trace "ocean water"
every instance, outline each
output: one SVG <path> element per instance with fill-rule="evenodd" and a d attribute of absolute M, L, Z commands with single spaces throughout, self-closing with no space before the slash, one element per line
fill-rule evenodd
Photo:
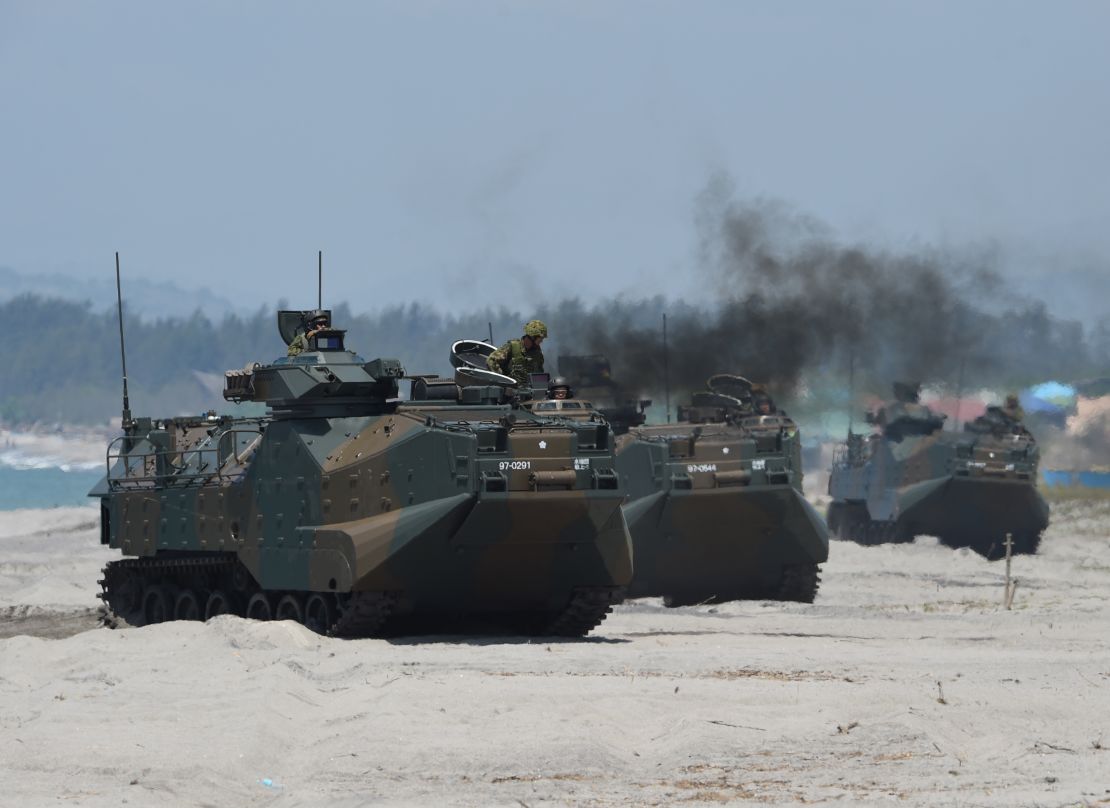
<path fill-rule="evenodd" d="M 40 468 L 16 468 L 0 464 L 0 511 L 27 508 L 48 508 L 69 506 L 92 505 L 97 501 L 87 497 L 87 493 L 103 475 L 103 470 L 99 465 L 96 469 L 76 468 L 65 470 L 56 466 Z"/>

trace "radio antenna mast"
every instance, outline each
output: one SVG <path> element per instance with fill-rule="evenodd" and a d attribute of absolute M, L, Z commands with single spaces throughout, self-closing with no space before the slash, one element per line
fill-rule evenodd
<path fill-rule="evenodd" d="M 322 310 L 322 249 L 318 253 L 318 310 Z"/>
<path fill-rule="evenodd" d="M 671 421 L 670 400 L 669 361 L 667 322 L 667 317 L 665 312 L 662 316 L 663 355 L 664 373 L 665 395 L 666 419 L 668 425 Z"/>
<path fill-rule="evenodd" d="M 492 327 L 492 321 L 488 321 L 489 344 L 494 345 L 494 341 Z"/>
<path fill-rule="evenodd" d="M 957 382 L 956 401 L 956 406 L 954 416 L 954 430 L 958 432 L 960 428 L 960 420 L 962 399 L 967 355 L 965 350 L 961 355 L 960 363 Z"/>
<path fill-rule="evenodd" d="M 120 262 L 118 250 L 115 254 L 117 290 L 117 300 L 121 353 L 123 393 L 122 428 L 127 431 L 132 425 L 132 416 L 129 404 L 128 386 L 124 337 L 122 301 L 120 278 Z"/>
<path fill-rule="evenodd" d="M 849 410 L 849 436 L 853 435 L 854 422 L 855 392 L 855 384 L 854 380 L 855 374 L 855 350 L 853 345 L 849 355 L 849 400 L 848 404 Z"/>

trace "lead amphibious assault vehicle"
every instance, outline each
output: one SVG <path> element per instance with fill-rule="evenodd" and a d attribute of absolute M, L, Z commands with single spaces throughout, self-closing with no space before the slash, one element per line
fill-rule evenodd
<path fill-rule="evenodd" d="M 632 597 L 661 596 L 672 606 L 743 599 L 772 599 L 812 603 L 819 585 L 819 565 L 828 558 L 828 535 L 823 521 L 802 495 L 800 436 L 794 422 L 776 408 L 768 395 L 741 376 L 722 374 L 709 378 L 706 391 L 693 394 L 691 406 L 679 408 L 679 424 L 634 427 L 617 440 L 617 468 L 630 499 L 624 510 L 634 545 L 635 573 L 627 594 Z"/>
<path fill-rule="evenodd" d="M 1001 407 L 993 407 L 959 431 L 944 430 L 945 417 L 917 401 L 920 384 L 895 383 L 895 399 L 867 419 L 881 430 L 869 436 L 853 434 L 835 456 L 829 482 L 829 493 L 833 498 L 828 511 L 828 527 L 837 537 L 863 544 L 910 541 L 918 534 L 934 535 L 950 547 L 968 547 L 990 559 L 1005 555 L 1005 536 L 1010 533 L 1014 553 L 1035 553 L 1049 518 L 1049 507 L 1036 488 L 1039 453 L 1035 439 L 1019 421 L 1006 415 Z"/>
<path fill-rule="evenodd" d="M 326 327 L 308 338 L 304 353 L 226 374 L 226 399 L 268 404 L 265 417 L 131 418 L 125 404 L 125 434 L 108 447 L 108 474 L 90 494 L 101 500 L 101 542 L 132 557 L 106 565 L 101 594 L 111 612 L 137 625 L 234 613 L 254 619 L 294 619 L 319 632 L 342 636 L 375 635 L 407 617 L 445 625 L 458 616 L 481 616 L 526 634 L 584 636 L 603 619 L 631 579 L 631 544 L 621 508 L 624 495 L 614 468 L 613 440 L 607 424 L 538 417 L 518 405 L 529 396 L 513 379 L 485 370 L 484 357 L 493 347 L 464 340 L 452 348 L 455 378 L 407 377 L 397 359 L 366 360 L 344 347 L 344 331 Z M 279 331 L 287 344 L 321 312 L 279 312 Z M 411 401 L 396 399 L 402 378 L 412 379 Z"/>

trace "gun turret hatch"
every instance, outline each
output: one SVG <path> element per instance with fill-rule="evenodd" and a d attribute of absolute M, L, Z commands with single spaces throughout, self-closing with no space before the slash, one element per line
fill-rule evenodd
<path fill-rule="evenodd" d="M 485 341 L 465 339 L 454 342 L 451 347 L 450 363 L 455 369 L 455 383 L 461 387 L 484 386 L 496 386 L 506 388 L 517 388 L 517 382 L 514 378 L 488 369 L 486 360 L 497 348 Z"/>

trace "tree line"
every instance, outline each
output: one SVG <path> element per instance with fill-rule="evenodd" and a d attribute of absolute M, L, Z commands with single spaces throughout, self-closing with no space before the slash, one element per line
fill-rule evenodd
<path fill-rule="evenodd" d="M 334 325 L 347 329 L 347 346 L 367 359 L 395 356 L 410 373 L 450 373 L 449 345 L 458 338 L 493 338 L 498 343 L 520 335 L 523 322 L 536 316 L 547 321 L 552 336 L 544 345 L 549 370 L 556 371 L 558 354 L 601 352 L 611 356 L 614 377 L 661 401 L 666 355 L 676 402 L 711 372 L 736 372 L 776 385 L 785 401 L 796 392 L 834 402 L 846 390 L 850 369 L 855 389 L 885 394 L 901 366 L 881 350 L 886 343 L 869 341 L 816 349 L 821 333 L 802 339 L 800 318 L 785 310 L 726 304 L 710 308 L 656 297 L 638 300 L 560 300 L 525 311 L 493 306 L 466 313 L 445 313 L 420 303 L 389 306 L 370 313 L 354 314 L 347 302 L 333 308 Z M 8 326 L 7 366 L 0 392 L 0 421 L 9 424 L 52 423 L 102 423 L 117 417 L 122 406 L 118 314 L 84 304 L 26 295 L 0 304 L 0 317 Z M 148 320 L 125 308 L 124 325 L 132 412 L 160 416 L 230 409 L 219 393 L 224 371 L 282 356 L 286 351 L 276 328 L 276 307 L 211 319 L 200 310 L 181 317 Z M 1110 374 L 1110 322 L 1092 329 L 1050 316 L 1041 303 L 1010 311 L 961 317 L 951 344 L 957 346 L 942 363 L 934 363 L 933 377 L 918 380 L 952 388 L 1017 387 L 1049 379 L 1066 381 Z M 662 340 L 662 317 L 667 312 L 671 331 L 667 345 Z M 898 324 L 881 323 L 886 334 Z"/>

